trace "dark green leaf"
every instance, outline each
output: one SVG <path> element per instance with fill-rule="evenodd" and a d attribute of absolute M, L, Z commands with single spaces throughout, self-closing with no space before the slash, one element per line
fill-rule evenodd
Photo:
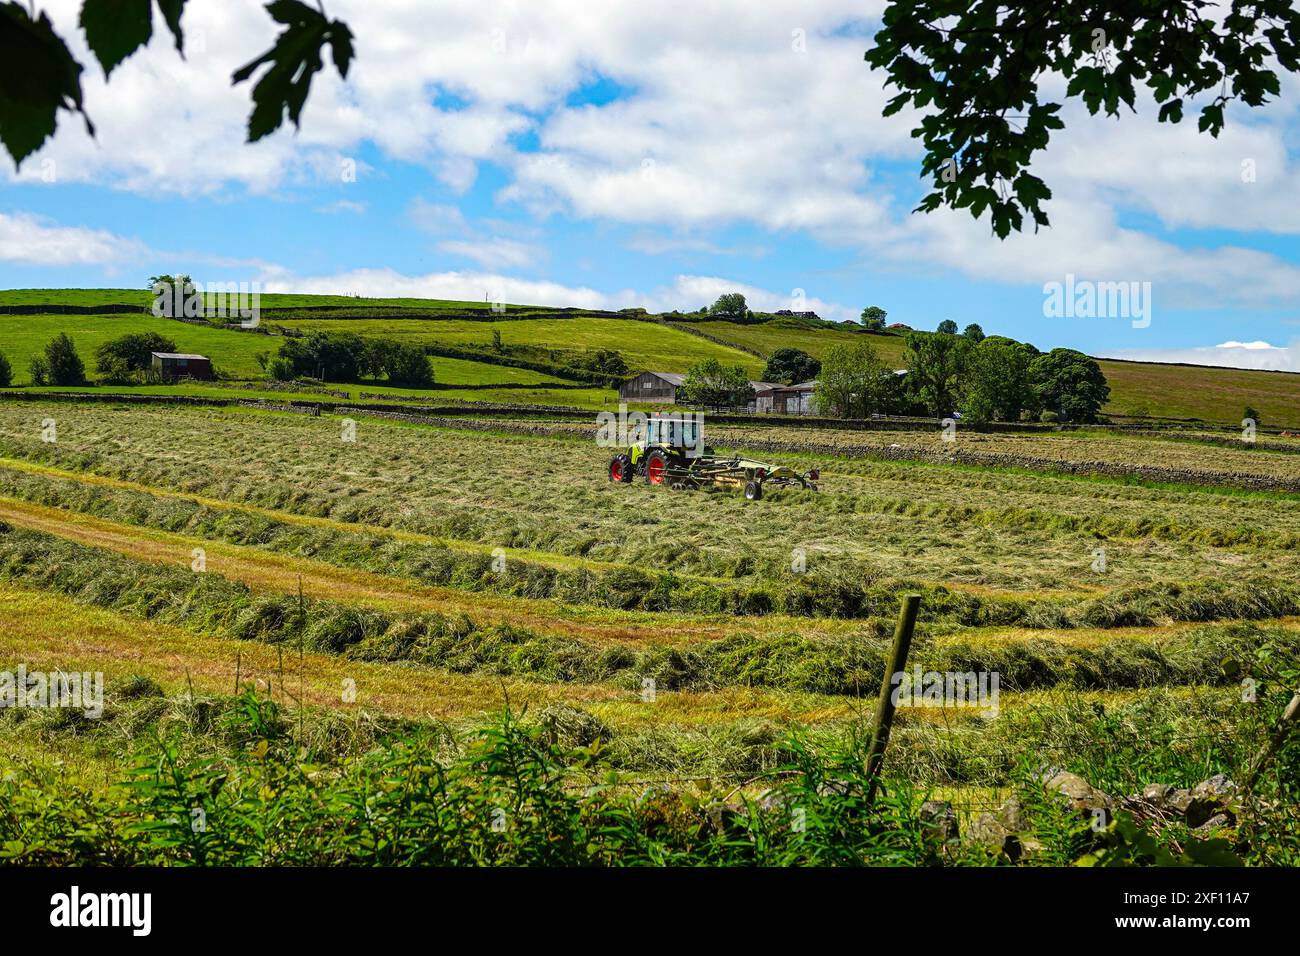
<path fill-rule="evenodd" d="M 260 66 L 270 64 L 253 88 L 254 107 L 248 124 L 248 142 L 255 142 L 281 126 L 287 115 L 297 128 L 310 88 L 312 77 L 324 67 L 320 51 L 328 43 L 336 67 L 344 78 L 353 53 L 351 30 L 339 20 L 329 21 L 321 12 L 295 0 L 276 0 L 266 6 L 273 19 L 285 26 L 272 49 L 233 73 L 233 83 L 237 84 L 251 78 Z"/>
<path fill-rule="evenodd" d="M 158 0 L 158 7 L 166 23 L 174 38 L 176 50 L 183 56 L 184 52 L 183 47 L 184 43 L 183 32 L 181 26 L 181 19 L 186 0 Z"/>
<path fill-rule="evenodd" d="M 81 113 L 92 137 L 95 130 L 84 112 L 80 77 L 83 68 L 73 57 L 62 39 L 55 33 L 48 17 L 43 12 L 33 21 L 24 5 L 16 2 L 0 4 L 0 140 L 17 164 L 37 150 L 55 132 L 59 108 Z"/>
<path fill-rule="evenodd" d="M 84 0 L 79 20 L 89 46 L 104 70 L 106 76 L 110 75 L 114 68 L 138 49 L 147 44 L 152 34 L 151 0 Z"/>

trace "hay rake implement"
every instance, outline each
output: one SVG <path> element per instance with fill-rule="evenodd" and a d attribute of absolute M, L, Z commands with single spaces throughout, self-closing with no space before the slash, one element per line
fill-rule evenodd
<path fill-rule="evenodd" d="M 794 487 L 817 490 L 818 471 L 814 469 L 804 473 L 741 456 L 719 456 L 702 443 L 702 432 L 699 422 L 685 419 L 653 418 L 646 424 L 645 439 L 636 441 L 624 452 L 611 458 L 608 465 L 609 481 L 629 484 L 635 477 L 644 477 L 648 483 L 682 490 L 706 487 L 741 487 L 747 500 L 760 500 L 768 487 Z"/>

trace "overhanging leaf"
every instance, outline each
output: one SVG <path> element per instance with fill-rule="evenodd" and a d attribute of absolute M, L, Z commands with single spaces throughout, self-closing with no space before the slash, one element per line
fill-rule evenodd
<path fill-rule="evenodd" d="M 79 20 L 89 46 L 104 70 L 106 77 L 110 75 L 114 68 L 138 49 L 147 44 L 152 34 L 151 0 L 84 0 Z"/>
<path fill-rule="evenodd" d="M 248 142 L 255 142 L 281 126 L 286 114 L 297 128 L 313 76 L 323 68 L 321 49 L 328 43 L 336 69 L 345 78 L 353 54 L 352 33 L 345 23 L 337 20 L 330 21 L 323 13 L 296 0 L 274 0 L 266 8 L 274 20 L 286 26 L 271 49 L 233 74 L 232 83 L 237 84 L 251 78 L 260 66 L 271 64 L 254 87 L 252 97 L 255 104 L 248 123 Z"/>
<path fill-rule="evenodd" d="M 16 1 L 0 4 L 0 140 L 17 164 L 39 148 L 55 132 L 59 108 L 81 113 L 89 133 L 94 136 L 94 128 L 84 111 L 80 77 L 83 69 L 54 30 L 46 13 L 33 20 L 25 7 Z"/>
<path fill-rule="evenodd" d="M 173 35 L 176 49 L 183 57 L 184 54 L 184 41 L 182 29 L 180 23 L 186 0 L 158 0 L 158 6 L 166 24 Z"/>

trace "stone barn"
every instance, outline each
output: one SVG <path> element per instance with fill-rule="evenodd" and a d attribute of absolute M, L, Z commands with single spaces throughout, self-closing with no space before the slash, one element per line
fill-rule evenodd
<path fill-rule="evenodd" d="M 621 383 L 619 390 L 620 401 L 671 404 L 675 404 L 677 400 L 677 390 L 684 382 L 685 378 L 684 374 L 661 372 L 643 372 Z"/>

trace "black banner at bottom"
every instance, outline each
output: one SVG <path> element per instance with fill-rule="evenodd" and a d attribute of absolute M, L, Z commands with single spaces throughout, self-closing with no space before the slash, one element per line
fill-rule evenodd
<path fill-rule="evenodd" d="M 248 939 L 297 943 L 400 940 L 428 925 L 450 921 L 490 940 L 560 938 L 573 931 L 672 933 L 689 926 L 692 942 L 769 941 L 774 921 L 803 926 L 805 931 L 864 923 L 911 934 L 919 927 L 971 944 L 1036 930 L 1064 931 L 1081 940 L 1112 934 L 1198 934 L 1224 940 L 1237 933 L 1293 927 L 1300 870 L 1177 869 L 683 870 L 469 870 L 234 869 L 37 870 L 0 868 L 0 887 L 9 939 L 71 935 L 144 943 L 148 941 Z"/>

